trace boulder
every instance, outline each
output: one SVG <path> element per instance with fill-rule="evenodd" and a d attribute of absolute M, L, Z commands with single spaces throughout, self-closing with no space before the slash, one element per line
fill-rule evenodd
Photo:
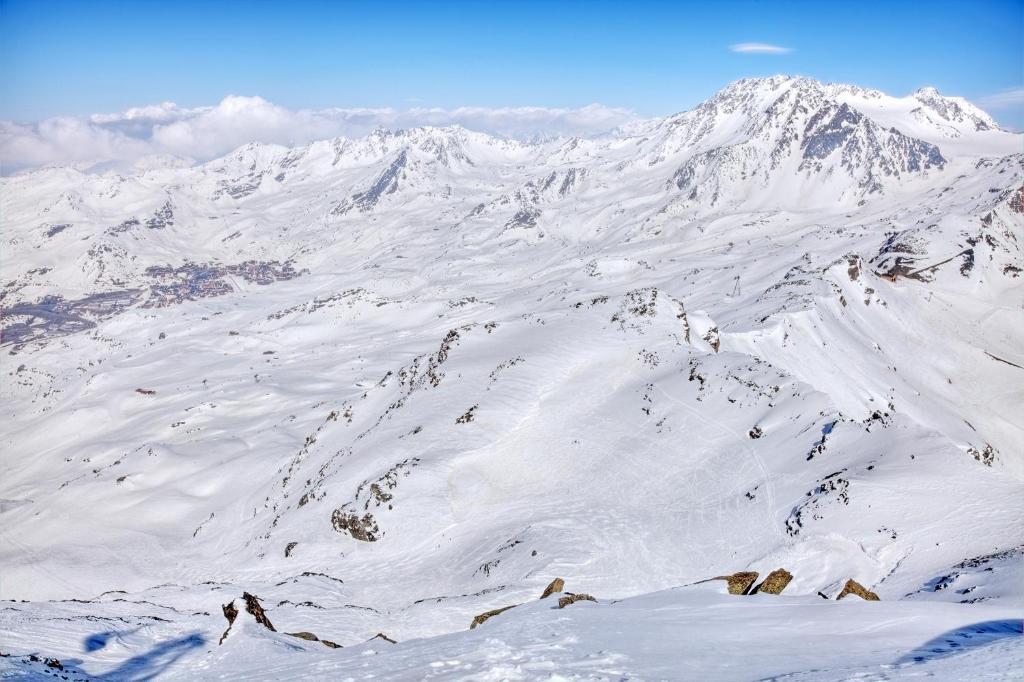
<path fill-rule="evenodd" d="M 879 596 L 854 580 L 850 578 L 846 583 L 841 591 L 836 598 L 838 600 L 842 599 L 851 594 L 855 595 L 867 601 L 880 601 Z"/>
<path fill-rule="evenodd" d="M 482 613 L 476 616 L 471 623 L 470 629 L 475 629 L 477 626 L 482 624 L 492 617 L 519 605 L 515 604 L 509 606 L 503 607 Z"/>
<path fill-rule="evenodd" d="M 747 594 L 757 579 L 759 574 L 753 571 L 744 571 L 735 573 L 730 575 L 718 576 L 712 580 L 727 580 L 728 592 L 732 594 L 742 595 Z"/>
<path fill-rule="evenodd" d="M 563 608 L 579 601 L 589 601 L 596 602 L 597 600 L 592 596 L 588 594 L 577 594 L 569 593 L 565 596 L 560 598 L 558 602 L 558 608 Z"/>
<path fill-rule="evenodd" d="M 564 580 L 561 578 L 556 578 L 546 587 L 541 596 L 540 599 L 544 599 L 555 593 L 562 592 L 564 589 Z"/>
<path fill-rule="evenodd" d="M 288 635 L 309 641 L 314 641 L 319 642 L 324 645 L 331 648 L 343 648 L 331 640 L 321 639 L 313 633 L 305 631 L 299 631 L 301 632 L 288 633 L 284 633 Z"/>
<path fill-rule="evenodd" d="M 780 594 L 791 581 L 794 576 L 782 567 L 773 571 L 754 589 L 752 593 Z"/>

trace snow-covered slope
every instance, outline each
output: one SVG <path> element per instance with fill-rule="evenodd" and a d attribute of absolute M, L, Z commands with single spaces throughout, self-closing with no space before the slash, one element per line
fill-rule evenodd
<path fill-rule="evenodd" d="M 280 676 L 355 676 L 370 658 L 246 627 L 217 645 L 226 623 L 220 607 L 246 591 L 258 595 L 279 631 L 309 631 L 347 647 L 382 632 L 397 640 L 443 636 L 381 649 L 369 667 L 396 678 L 467 651 L 476 671 L 440 670 L 451 678 L 519 664 L 525 678 L 547 674 L 671 676 L 672 656 L 641 667 L 610 659 L 583 665 L 616 627 L 652 633 L 725 609 L 721 629 L 765 652 L 735 670 L 704 663 L 704 678 L 746 679 L 836 666 L 853 670 L 891 663 L 945 630 L 1001 619 L 1024 603 L 1020 569 L 1024 543 L 1024 289 L 1021 285 L 1024 196 L 1023 141 L 962 100 L 924 89 L 907 98 L 800 78 L 739 80 L 691 112 L 631 126 L 608 138 L 518 143 L 455 128 L 427 128 L 318 142 L 295 149 L 253 144 L 199 167 L 155 163 L 126 176 L 50 168 L 0 179 L 3 250 L 3 478 L 0 482 L 0 598 L 22 600 L 3 609 L 0 669 L 34 670 L 27 653 L 76 659 L 78 676 L 119 671 L 131 655 L 183 677 L 223 674 Z M 871 626 L 872 619 L 915 624 L 890 646 L 839 651 L 843 637 L 823 645 L 820 658 L 767 654 L 779 645 L 756 634 L 792 619 L 836 629 Z M 718 595 L 722 588 L 673 588 L 744 569 L 765 573 L 781 566 L 794 576 L 783 597 Z M 556 575 L 602 602 L 501 614 L 470 635 L 457 633 L 482 611 L 531 600 Z M 845 606 L 823 602 L 852 577 L 894 604 Z M 551 625 L 566 638 L 549 668 L 537 633 Z M 492 626 L 515 655 L 488 659 Z M 644 643 L 626 642 L 616 655 L 643 659 Z"/>

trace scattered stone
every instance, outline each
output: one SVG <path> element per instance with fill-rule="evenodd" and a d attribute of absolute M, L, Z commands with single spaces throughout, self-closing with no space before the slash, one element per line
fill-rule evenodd
<path fill-rule="evenodd" d="M 155 395 L 157 391 L 149 389 L 138 388 L 134 391 L 142 395 Z"/>
<path fill-rule="evenodd" d="M 519 605 L 517 603 L 509 606 L 503 607 L 485 612 L 474 617 L 470 627 L 471 630 L 482 624 L 491 618 L 501 613 Z"/>
<path fill-rule="evenodd" d="M 555 593 L 562 592 L 564 589 L 564 580 L 560 578 L 556 578 L 546 587 L 541 596 L 540 599 L 544 599 Z"/>
<path fill-rule="evenodd" d="M 855 595 L 867 601 L 880 601 L 879 596 L 854 580 L 850 578 L 836 598 L 840 600 L 851 594 Z"/>
<path fill-rule="evenodd" d="M 793 575 L 783 568 L 772 571 L 751 593 L 781 594 L 793 578 Z"/>
<path fill-rule="evenodd" d="M 713 580 L 726 580 L 729 594 L 743 595 L 747 594 L 757 579 L 759 574 L 752 571 L 746 571 L 724 576 L 716 576 Z"/>
<path fill-rule="evenodd" d="M 591 595 L 583 593 L 577 594 L 571 593 L 567 593 L 567 595 L 559 599 L 558 606 L 560 609 L 579 601 L 589 601 L 596 602 L 597 600 Z"/>
<path fill-rule="evenodd" d="M 754 428 L 749 431 L 748 436 L 751 439 L 758 439 L 762 437 L 763 433 L 762 429 L 759 426 L 755 425 Z"/>

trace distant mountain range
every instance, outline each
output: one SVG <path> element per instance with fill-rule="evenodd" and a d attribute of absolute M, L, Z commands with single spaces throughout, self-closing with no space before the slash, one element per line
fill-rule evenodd
<path fill-rule="evenodd" d="M 609 136 L 526 143 L 452 127 L 386 131 L 289 148 L 255 143 L 197 167 L 169 159 L 128 175 L 49 167 L 0 179 L 3 449 L 6 468 L 0 484 L 0 598 L 34 600 L 9 613 L 9 648 L 75 658 L 94 675 L 110 661 L 75 648 L 111 618 L 132 656 L 167 638 L 200 631 L 208 644 L 167 670 L 187 678 L 199 662 L 258 675 L 262 645 L 299 667 L 265 668 L 264 676 L 327 674 L 319 657 L 356 655 L 242 628 L 247 648 L 215 645 L 227 625 L 221 606 L 246 591 L 257 595 L 280 632 L 308 631 L 348 647 L 383 632 L 401 641 L 464 630 L 478 613 L 536 598 L 554 576 L 599 600 L 648 594 L 743 570 L 792 572 L 786 594 L 815 605 L 853 578 L 889 602 L 969 602 L 977 609 L 1024 604 L 1024 346 L 1024 136 L 1006 131 L 967 101 L 924 89 L 902 99 L 852 86 L 781 76 L 737 81 L 691 111 L 626 126 Z M 996 611 L 936 610 L 914 604 L 906 612 L 921 628 L 995 618 Z M 549 616 L 494 615 L 532 629 Z M 659 678 L 659 670 L 622 664 L 624 673 Z M 1 664 L 25 671 L 43 663 L 11 659 Z M 655 598 L 630 602 L 644 619 Z M 563 642 L 573 661 L 590 654 Z M 619 669 L 605 660 L 585 674 Z"/>

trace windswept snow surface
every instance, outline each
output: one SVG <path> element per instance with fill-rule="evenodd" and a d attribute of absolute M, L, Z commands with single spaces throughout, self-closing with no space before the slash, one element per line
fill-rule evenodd
<path fill-rule="evenodd" d="M 199 167 L 167 165 L 124 176 L 50 168 L 0 179 L 3 250 L 0 528 L 0 641 L 0 675 L 116 679 L 365 679 L 795 679 L 1010 679 L 1024 667 L 1020 623 L 1024 599 L 1024 258 L 1024 141 L 963 100 L 924 90 L 902 99 L 851 86 L 777 77 L 738 81 L 692 111 L 631 126 L 608 138 L 521 143 L 454 128 L 422 128 L 288 148 L 253 144 Z M 715 575 L 785 567 L 795 576 L 782 595 L 729 596 Z M 265 629 L 243 611 L 227 636 L 221 605 L 255 593 L 279 632 Z M 598 599 L 557 609 L 557 597 L 536 599 L 553 577 Z M 850 577 L 879 594 L 882 602 L 832 599 Z M 468 632 L 475 614 L 523 603 Z M 305 631 L 343 646 L 337 649 L 284 634 Z"/>

